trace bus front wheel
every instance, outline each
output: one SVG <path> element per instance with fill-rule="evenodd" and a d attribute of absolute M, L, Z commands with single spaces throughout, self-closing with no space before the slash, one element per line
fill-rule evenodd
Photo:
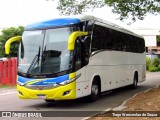
<path fill-rule="evenodd" d="M 92 102 L 96 101 L 98 97 L 99 93 L 99 87 L 98 83 L 96 79 L 94 79 L 92 83 L 91 89 L 91 93 L 89 97 L 89 101 Z"/>

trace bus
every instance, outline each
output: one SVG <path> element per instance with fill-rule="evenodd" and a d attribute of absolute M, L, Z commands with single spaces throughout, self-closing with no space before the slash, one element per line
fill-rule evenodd
<path fill-rule="evenodd" d="M 126 86 L 131 86 L 132 88 L 136 88 L 138 83 L 144 81 L 146 77 L 145 72 L 146 68 L 145 55 L 145 43 L 143 37 L 112 23 L 106 21 L 96 17 L 87 15 L 82 15 L 80 16 L 66 17 L 49 20 L 31 24 L 26 26 L 22 36 L 17 36 L 10 39 L 6 42 L 5 46 L 6 54 L 9 54 L 10 50 L 10 43 L 19 41 L 18 64 L 17 89 L 19 98 L 24 99 L 43 99 L 48 102 L 56 100 L 62 100 L 75 99 L 83 97 L 88 96 L 89 100 L 95 101 L 101 93 L 107 91 Z"/>

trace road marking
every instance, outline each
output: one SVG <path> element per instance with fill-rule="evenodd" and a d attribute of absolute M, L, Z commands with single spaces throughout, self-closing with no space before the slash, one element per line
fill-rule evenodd
<path fill-rule="evenodd" d="M 9 94 L 13 94 L 18 93 L 16 91 L 14 92 L 12 92 L 0 93 L 0 96 L 9 95 Z"/>

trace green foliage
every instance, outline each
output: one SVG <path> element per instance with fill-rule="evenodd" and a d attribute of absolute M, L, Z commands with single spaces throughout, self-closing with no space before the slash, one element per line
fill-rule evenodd
<path fill-rule="evenodd" d="M 157 35 L 156 38 L 157 42 L 160 43 L 160 35 Z"/>
<path fill-rule="evenodd" d="M 149 69 L 150 72 L 156 72 L 160 71 L 160 67 L 157 67 L 151 66 Z"/>
<path fill-rule="evenodd" d="M 150 58 L 146 58 L 146 70 L 151 72 L 155 72 L 160 71 L 160 58 L 156 58 L 152 60 Z"/>
<path fill-rule="evenodd" d="M 160 64 L 160 59 L 158 58 L 154 58 L 156 59 L 153 59 L 151 63 L 154 67 L 158 67 Z"/>
<path fill-rule="evenodd" d="M 113 13 L 117 13 L 119 16 L 120 20 L 122 20 L 126 19 L 131 18 L 132 21 L 136 21 L 136 19 L 138 19 L 142 20 L 146 16 L 146 12 L 147 13 L 157 14 L 160 13 L 160 1 L 158 0 L 80 0 L 59 0 L 59 3 L 57 9 L 61 11 L 61 14 L 69 15 L 72 14 L 79 14 L 87 10 L 88 9 L 99 8 L 105 5 L 112 7 L 112 9 Z"/>
<path fill-rule="evenodd" d="M 151 59 L 147 57 L 146 60 L 146 70 L 148 71 L 151 65 Z"/>
<path fill-rule="evenodd" d="M 103 6 L 104 6 L 104 2 L 101 1 L 103 0 L 59 0 L 57 9 L 61 11 L 61 14 L 66 15 L 68 15 L 73 14 L 71 15 L 81 14 L 83 12 L 87 11 L 87 9 L 90 9 L 99 8 Z"/>
<path fill-rule="evenodd" d="M 14 88 L 15 90 L 16 86 L 15 85 L 11 85 L 3 84 L 0 83 L 0 89 L 7 88 Z"/>
<path fill-rule="evenodd" d="M 149 13 L 156 14 L 160 13 L 160 1 L 158 0 L 105 0 L 105 3 L 108 5 L 113 7 L 113 12 L 119 14 L 120 16 L 120 20 L 127 19 L 127 18 L 131 18 L 132 21 L 136 21 L 136 19 L 138 19 L 143 20 L 146 15 L 146 13 Z"/>
<path fill-rule="evenodd" d="M 1 42 L 0 47 L 0 58 L 3 57 L 16 57 L 17 56 L 18 48 L 19 43 L 15 42 L 16 43 L 11 44 L 11 50 L 9 51 L 11 51 L 10 55 L 5 55 L 5 47 L 4 47 L 7 40 L 15 36 L 16 36 L 22 35 L 22 33 L 24 29 L 24 27 L 22 26 L 20 26 L 16 28 L 15 27 L 11 27 L 6 29 L 4 29 L 1 31 L 2 33 L 0 36 L 0 44 Z"/>

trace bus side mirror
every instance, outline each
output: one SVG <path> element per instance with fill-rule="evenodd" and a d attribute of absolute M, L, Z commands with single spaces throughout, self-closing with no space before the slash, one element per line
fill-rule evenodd
<path fill-rule="evenodd" d="M 69 51 L 73 51 L 75 46 L 75 42 L 77 38 L 77 37 L 82 36 L 88 35 L 88 32 L 76 31 L 74 32 L 69 36 L 68 45 L 68 49 Z"/>
<path fill-rule="evenodd" d="M 22 37 L 20 36 L 15 36 L 17 37 L 13 37 L 8 40 L 7 41 L 5 44 L 5 54 L 9 54 L 10 52 L 10 47 L 11 43 L 16 42 L 17 42 L 21 41 Z"/>

